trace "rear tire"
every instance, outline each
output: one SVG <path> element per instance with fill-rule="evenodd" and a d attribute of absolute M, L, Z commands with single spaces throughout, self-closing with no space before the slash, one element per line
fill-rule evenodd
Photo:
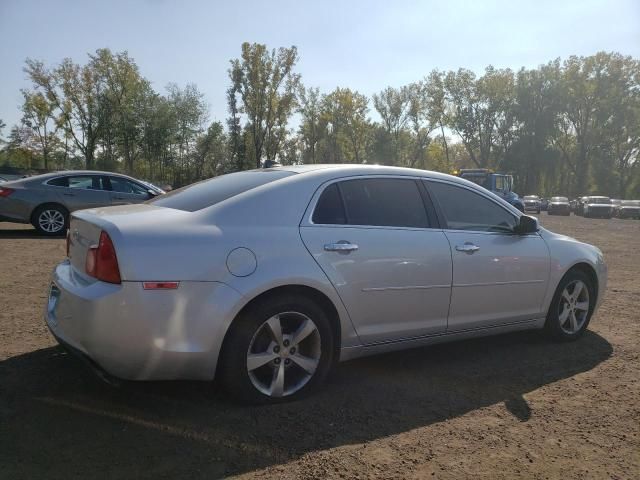
<path fill-rule="evenodd" d="M 38 207 L 34 212 L 32 218 L 32 224 L 41 235 L 52 236 L 59 236 L 64 234 L 68 226 L 69 214 L 67 210 L 60 205 L 54 204 L 46 204 Z"/>
<path fill-rule="evenodd" d="M 222 349 L 218 375 L 226 391 L 241 402 L 253 404 L 268 404 L 296 400 L 310 393 L 323 383 L 334 362 L 335 342 L 330 320 L 324 310 L 308 298 L 290 295 L 283 295 L 265 299 L 250 307 L 233 322 L 228 332 Z"/>
<path fill-rule="evenodd" d="M 545 325 L 546 332 L 554 339 L 561 341 L 573 341 L 583 335 L 590 321 L 596 301 L 596 293 L 591 280 L 586 274 L 579 270 L 570 270 L 561 280 L 556 290 L 549 309 Z"/>

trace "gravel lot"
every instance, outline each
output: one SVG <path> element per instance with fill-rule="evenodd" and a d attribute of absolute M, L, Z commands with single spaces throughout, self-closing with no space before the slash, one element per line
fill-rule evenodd
<path fill-rule="evenodd" d="M 324 390 L 303 402 L 251 409 L 231 404 L 209 384 L 176 382 L 128 384 L 118 390 L 102 384 L 75 359 L 59 351 L 42 320 L 50 269 L 64 257 L 64 240 L 39 238 L 30 227 L 0 223 L 0 479 L 41 478 L 215 478 L 225 476 L 295 478 L 589 478 L 640 478 L 640 222 L 628 220 L 591 220 L 578 217 L 548 217 L 543 212 L 542 223 L 550 229 L 595 244 L 603 250 L 611 271 L 606 301 L 592 321 L 589 332 L 576 344 L 552 344 L 535 331 L 395 353 L 341 364 Z"/>

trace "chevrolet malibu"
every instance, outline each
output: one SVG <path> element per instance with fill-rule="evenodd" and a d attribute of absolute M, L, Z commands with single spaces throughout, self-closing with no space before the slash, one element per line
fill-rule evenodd
<path fill-rule="evenodd" d="M 67 258 L 54 269 L 45 317 L 49 328 L 59 342 L 88 361 L 103 376 L 135 380 L 190 379 L 220 381 L 232 395 L 244 401 L 268 403 L 298 398 L 319 386 L 336 362 L 376 353 L 526 329 L 543 329 L 556 340 L 575 340 L 583 334 L 606 289 L 606 269 L 602 254 L 597 248 L 551 232 L 492 193 L 464 179 L 438 173 L 393 167 L 313 165 L 264 169 L 224 175 L 174 191 L 143 204 L 76 211 L 71 215 Z"/>
<path fill-rule="evenodd" d="M 124 175 L 106 172 L 88 171 L 63 171 L 29 177 L 5 183 L 0 187 L 0 221 L 32 224 L 40 234 L 52 236 L 64 234 L 69 220 L 69 213 L 75 210 L 93 207 L 137 203 L 145 201 L 164 192 L 155 186 Z"/>

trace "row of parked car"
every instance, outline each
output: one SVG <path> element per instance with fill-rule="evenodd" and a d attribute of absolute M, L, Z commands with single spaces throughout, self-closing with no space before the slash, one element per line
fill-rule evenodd
<path fill-rule="evenodd" d="M 560 196 L 551 197 L 550 199 L 542 198 L 535 195 L 528 195 L 523 198 L 524 207 L 525 211 L 533 211 L 539 214 L 542 211 L 546 211 L 550 215 L 562 215 L 569 216 L 572 212 L 576 215 L 588 218 L 629 218 L 640 219 L 640 200 L 628 200 L 614 199 L 604 196 L 585 196 L 570 200 L 566 197 Z"/>

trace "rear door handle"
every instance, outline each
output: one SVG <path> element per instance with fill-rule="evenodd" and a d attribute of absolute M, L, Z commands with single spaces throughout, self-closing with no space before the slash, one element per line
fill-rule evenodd
<path fill-rule="evenodd" d="M 70 196 L 72 197 L 76 195 L 73 193 L 63 193 L 64 196 Z"/>
<path fill-rule="evenodd" d="M 464 252 L 469 254 L 473 254 L 481 248 L 476 245 L 468 242 L 464 242 L 466 243 L 462 245 L 458 245 L 455 247 L 457 251 Z"/>
<path fill-rule="evenodd" d="M 343 240 L 335 243 L 325 244 L 323 249 L 326 251 L 345 252 L 349 252 L 354 251 L 359 249 L 358 245 Z"/>

